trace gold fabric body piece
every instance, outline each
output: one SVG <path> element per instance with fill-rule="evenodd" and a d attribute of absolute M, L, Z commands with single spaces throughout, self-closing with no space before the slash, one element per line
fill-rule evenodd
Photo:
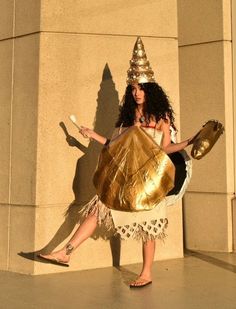
<path fill-rule="evenodd" d="M 223 133 L 224 129 L 223 125 L 218 121 L 216 120 L 210 120 L 204 124 L 202 128 L 198 133 L 194 140 L 193 145 L 191 152 L 191 155 L 193 158 L 198 160 L 205 156 L 212 148 L 222 133 Z"/>
<path fill-rule="evenodd" d="M 108 208 L 121 211 L 140 211 L 153 209 L 167 194 L 174 186 L 175 167 L 167 155 L 142 128 L 134 126 L 127 129 L 110 143 L 110 145 L 102 150 L 94 177 L 94 184 L 101 202 L 105 204 Z"/>
<path fill-rule="evenodd" d="M 146 83 L 151 82 L 151 83 L 155 82 L 154 73 L 147 58 L 143 43 L 140 37 L 138 37 L 134 46 L 132 58 L 130 61 L 130 67 L 128 71 L 127 72 L 127 84 L 138 83 Z"/>
<path fill-rule="evenodd" d="M 84 220 L 82 219 L 92 214 L 97 214 L 97 222 L 100 227 L 102 225 L 106 232 L 106 238 L 118 233 L 123 240 L 132 239 L 141 240 L 145 242 L 151 239 L 159 239 L 164 240 L 166 236 L 166 230 L 168 225 L 167 212 L 167 207 L 173 205 L 182 198 L 191 178 L 192 172 L 192 163 L 185 151 L 182 154 L 185 161 L 187 176 L 179 193 L 175 195 L 168 195 L 150 211 L 127 212 L 110 209 L 99 199 L 98 195 L 96 195 L 85 205 L 80 209 L 80 220 L 79 224 Z M 163 137 L 163 133 L 153 128 L 146 128 L 141 128 L 160 146 Z M 116 128 L 111 139 L 115 139 L 117 135 L 128 129 L 126 128 Z M 171 134 L 171 137 L 174 142 L 175 132 L 174 129 Z"/>

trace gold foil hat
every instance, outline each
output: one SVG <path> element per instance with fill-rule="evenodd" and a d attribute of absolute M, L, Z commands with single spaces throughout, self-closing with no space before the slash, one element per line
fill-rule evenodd
<path fill-rule="evenodd" d="M 127 84 L 138 83 L 146 83 L 150 82 L 151 83 L 155 82 L 154 73 L 147 58 L 143 43 L 140 37 L 138 37 L 134 46 L 132 58 L 130 61 L 130 67 L 128 71 L 127 72 Z"/>

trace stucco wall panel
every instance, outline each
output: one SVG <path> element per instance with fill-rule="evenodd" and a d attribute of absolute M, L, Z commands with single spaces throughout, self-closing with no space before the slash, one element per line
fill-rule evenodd
<path fill-rule="evenodd" d="M 3 270 L 7 270 L 8 262 L 8 257 L 9 239 L 9 229 L 8 231 L 9 225 L 9 216 L 10 206 L 8 205 L 1 204 L 0 207 L 0 269 Z"/>
<path fill-rule="evenodd" d="M 10 218 L 9 248 L 9 265 L 8 270 L 27 274 L 34 274 L 34 264 L 33 260 L 27 259 L 17 254 L 23 252 L 34 252 L 35 228 L 35 208 L 33 207 L 23 205 L 19 206 L 11 205 Z"/>
<path fill-rule="evenodd" d="M 14 95 L 13 100 L 13 105 L 12 120 L 13 124 L 12 129 L 12 172 L 11 195 L 11 202 L 14 204 L 29 204 L 31 205 L 35 203 L 35 191 L 37 136 L 37 111 L 38 89 L 38 72 L 39 38 L 37 34 L 16 39 L 15 43 L 13 91 Z"/>
<path fill-rule="evenodd" d="M 179 35 L 179 46 L 206 42 L 224 40 L 231 40 L 230 13 L 230 0 L 210 0 L 206 1 L 202 0 L 197 1 L 193 0 L 178 0 L 178 13 Z"/>
<path fill-rule="evenodd" d="M 40 30 L 40 25 L 41 5 L 41 0 L 32 1 L 30 0 L 22 0 L 18 1 L 16 0 L 15 3 L 15 35 L 18 36 L 32 33 L 39 32 Z"/>
<path fill-rule="evenodd" d="M 183 137 L 187 137 L 191 134 L 198 131 L 207 120 L 216 119 L 220 121 L 224 124 L 226 123 L 225 114 L 225 104 L 232 105 L 230 101 L 225 102 L 225 81 L 224 72 L 225 68 L 224 57 L 225 42 L 207 44 L 192 46 L 187 46 L 180 49 L 180 72 L 181 80 L 180 87 L 181 109 L 181 125 L 183 133 Z M 203 159 L 194 161 L 193 178 L 188 189 L 189 191 L 210 192 L 225 192 L 232 190 L 228 186 L 227 177 L 231 177 L 225 173 L 227 164 L 226 149 L 226 137 L 231 136 L 232 132 L 226 131 L 221 137 L 210 153 L 206 155 Z"/>
<path fill-rule="evenodd" d="M 14 31 L 14 0 L 3 0 L 1 1 L 0 20 L 0 39 L 12 38 Z"/>
<path fill-rule="evenodd" d="M 12 88 L 12 66 L 13 40 L 6 41 L 0 42 L 0 70 L 1 74 L 0 93 L 0 137 L 1 141 L 0 148 L 0 167 L 1 165 L 0 174 L 0 203 L 9 203 L 9 190 L 10 168 L 10 155 L 11 133 L 11 110 Z"/>
<path fill-rule="evenodd" d="M 185 195 L 184 202 L 184 225 L 186 233 L 185 234 L 185 244 L 188 249 L 199 250 L 226 252 L 232 250 L 232 230 L 229 230 L 231 225 L 229 223 L 232 219 L 230 214 L 231 212 L 231 203 L 232 195 L 205 193 L 193 193 L 189 192 Z"/>
<path fill-rule="evenodd" d="M 41 29 L 44 31 L 87 33 L 109 34 L 130 35 L 142 35 L 168 37 L 177 37 L 176 0 L 168 0 L 164 1 L 158 0 L 153 1 L 135 0 L 127 1 L 123 0 L 113 1 L 105 0 L 101 0 L 94 2 L 84 0 L 80 1 L 69 0 L 62 0 L 58 1 L 54 0 L 42 0 L 41 8 L 42 6 Z"/>

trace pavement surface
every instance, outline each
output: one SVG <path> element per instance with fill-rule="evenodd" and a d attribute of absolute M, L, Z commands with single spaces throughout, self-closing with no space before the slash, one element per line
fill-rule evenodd
<path fill-rule="evenodd" d="M 140 270 L 140 264 L 122 266 L 118 268 L 112 267 L 85 271 L 71 272 L 56 274 L 33 276 L 0 271 L 0 309 L 50 309 L 58 308 L 77 309 L 105 309 L 109 308 L 114 309 L 143 308 L 180 309 L 236 309 L 236 253 L 213 253 L 188 251 L 183 259 L 168 260 L 155 262 L 153 269 L 153 283 L 141 289 L 130 289 L 128 283 L 137 276 Z"/>

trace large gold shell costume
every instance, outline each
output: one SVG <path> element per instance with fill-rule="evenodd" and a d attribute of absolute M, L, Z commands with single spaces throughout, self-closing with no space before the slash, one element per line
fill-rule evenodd
<path fill-rule="evenodd" d="M 183 195 L 190 180 L 192 171 L 191 160 L 184 151 L 174 154 L 170 157 L 176 168 L 174 168 L 167 155 L 161 150 L 162 132 L 152 128 L 124 128 L 121 135 L 114 134 L 116 137 L 112 141 L 110 147 L 104 147 L 98 163 L 98 167 L 94 177 L 94 182 L 98 189 L 98 194 L 87 204 L 81 209 L 81 215 L 86 216 L 92 212 L 97 214 L 99 224 L 103 224 L 106 228 L 120 235 L 122 239 L 127 239 L 131 238 L 144 240 L 157 238 L 162 239 L 166 236 L 165 231 L 168 225 L 167 214 L 167 207 L 176 203 Z M 123 199 L 118 197 L 123 192 L 121 185 L 126 183 L 122 179 L 129 179 L 130 175 L 134 178 L 131 182 L 138 183 L 138 195 L 145 198 L 137 198 L 133 192 L 128 190 L 131 196 L 132 202 L 127 202 L 125 194 L 125 206 L 136 208 L 135 204 L 138 200 L 138 208 L 142 206 L 143 210 L 137 211 L 125 211 L 117 210 L 116 207 L 122 205 Z M 140 181 L 140 175 L 146 175 L 143 173 L 142 166 L 150 167 L 148 157 L 153 159 L 155 169 L 151 163 L 150 176 L 144 181 Z M 146 198 L 146 189 L 147 179 L 151 180 L 154 190 L 153 200 Z M 133 152 L 128 155 L 127 146 L 135 142 L 136 144 L 132 149 Z M 110 175 L 107 173 L 109 169 L 105 163 L 107 159 L 115 169 L 110 169 Z M 123 153 L 127 155 L 126 161 L 131 163 L 131 168 L 124 164 L 124 157 Z M 182 180 L 179 176 L 174 178 L 173 171 L 175 174 L 181 169 Z M 115 192 L 111 197 L 105 194 L 106 190 Z M 101 169 L 103 166 L 105 168 L 103 176 Z M 120 172 L 119 168 L 120 166 L 122 176 L 118 175 Z M 111 157 L 115 157 L 115 161 L 111 160 Z M 111 202 L 118 202 L 113 206 Z M 143 150 L 145 154 L 140 155 Z M 118 180 L 116 182 L 116 171 Z M 117 148 L 121 149 L 120 154 Z M 174 188 L 172 190 L 173 184 L 174 179 Z M 136 169 L 137 173 L 133 173 Z M 167 183 L 167 188 L 164 187 Z M 158 158 L 156 161 L 156 154 Z M 98 180 L 101 181 L 100 185 Z M 115 180 L 112 184 L 112 180 Z"/>
<path fill-rule="evenodd" d="M 174 165 L 168 156 L 154 140 L 140 127 L 132 126 L 119 135 L 110 143 L 108 147 L 104 147 L 101 153 L 96 171 L 94 177 L 94 184 L 100 199 L 108 208 L 123 211 L 141 211 L 153 209 L 167 194 L 174 186 L 175 169 Z"/>

